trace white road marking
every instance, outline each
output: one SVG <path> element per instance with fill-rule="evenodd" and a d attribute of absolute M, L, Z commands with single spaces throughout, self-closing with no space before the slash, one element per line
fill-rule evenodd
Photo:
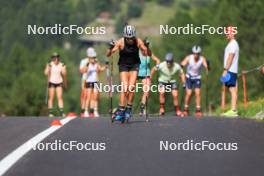
<path fill-rule="evenodd" d="M 41 132 L 20 146 L 0 161 L 0 176 L 1 176 L 10 168 L 21 158 L 28 152 L 36 146 L 34 145 L 36 145 L 47 137 L 54 132 L 62 127 L 63 126 L 52 126 L 47 129 Z M 61 120 L 59 121 L 64 125 L 75 118 L 76 117 L 67 117 Z"/>

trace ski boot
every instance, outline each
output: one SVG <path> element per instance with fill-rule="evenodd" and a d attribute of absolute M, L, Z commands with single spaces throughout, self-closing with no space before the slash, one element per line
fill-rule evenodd
<path fill-rule="evenodd" d="M 128 124 L 129 120 L 132 116 L 132 109 L 130 108 L 126 108 L 125 111 L 125 119 Z"/>
<path fill-rule="evenodd" d="M 116 109 L 114 109 L 112 113 L 112 120 L 111 118 L 112 123 L 116 121 L 119 121 L 123 124 L 124 123 L 126 119 L 125 118 L 125 112 L 121 110 L 118 108 Z"/>

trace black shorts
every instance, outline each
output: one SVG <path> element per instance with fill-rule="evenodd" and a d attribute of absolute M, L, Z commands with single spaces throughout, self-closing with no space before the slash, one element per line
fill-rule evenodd
<path fill-rule="evenodd" d="M 48 85 L 49 88 L 52 88 L 63 87 L 63 83 L 56 84 L 54 83 L 49 82 Z"/>
<path fill-rule="evenodd" d="M 97 82 L 86 82 L 85 87 L 86 88 L 95 88 L 95 85 L 97 85 Z"/>
<path fill-rule="evenodd" d="M 139 69 L 139 64 L 135 64 L 133 65 L 119 65 L 119 72 L 123 72 L 138 71 Z"/>
<path fill-rule="evenodd" d="M 187 78 L 186 81 L 186 85 L 187 89 L 192 89 L 195 88 L 193 89 L 199 88 L 200 90 L 201 86 L 201 79 L 193 79 Z"/>
<path fill-rule="evenodd" d="M 150 76 L 138 76 L 137 79 L 140 80 L 147 79 L 145 78 L 150 78 Z"/>
<path fill-rule="evenodd" d="M 165 89 L 176 90 L 178 89 L 178 86 L 176 82 L 170 83 L 159 82 L 158 85 L 158 86 L 162 87 L 160 86 L 167 88 Z"/>

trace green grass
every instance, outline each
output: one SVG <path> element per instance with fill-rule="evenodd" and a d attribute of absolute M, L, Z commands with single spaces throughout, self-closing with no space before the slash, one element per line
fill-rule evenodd
<path fill-rule="evenodd" d="M 258 116 L 258 114 L 261 114 L 262 118 L 264 117 L 264 98 L 260 98 L 260 99 L 253 101 L 248 102 L 246 106 L 242 103 L 239 103 L 238 106 L 238 111 L 240 116 L 244 118 L 255 119 L 261 119 Z M 231 106 L 228 104 L 225 106 L 228 108 L 224 109 L 224 110 L 219 107 L 214 113 L 214 115 L 218 116 L 220 115 L 227 110 Z"/>

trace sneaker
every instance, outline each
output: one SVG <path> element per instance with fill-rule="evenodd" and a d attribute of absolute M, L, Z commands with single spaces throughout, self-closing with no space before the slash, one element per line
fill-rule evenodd
<path fill-rule="evenodd" d="M 54 117 L 54 116 L 51 112 L 48 116 L 51 118 Z"/>
<path fill-rule="evenodd" d="M 222 114 L 223 116 L 230 117 L 238 117 L 238 112 L 233 110 L 230 110 Z"/>
<path fill-rule="evenodd" d="M 99 111 L 94 111 L 94 117 L 96 118 L 100 117 L 100 116 L 98 112 Z"/>
<path fill-rule="evenodd" d="M 84 118 L 88 118 L 89 116 L 89 114 L 87 110 L 84 112 Z"/>
<path fill-rule="evenodd" d="M 63 118 L 67 117 L 66 116 L 65 113 L 62 113 L 61 116 Z"/>

